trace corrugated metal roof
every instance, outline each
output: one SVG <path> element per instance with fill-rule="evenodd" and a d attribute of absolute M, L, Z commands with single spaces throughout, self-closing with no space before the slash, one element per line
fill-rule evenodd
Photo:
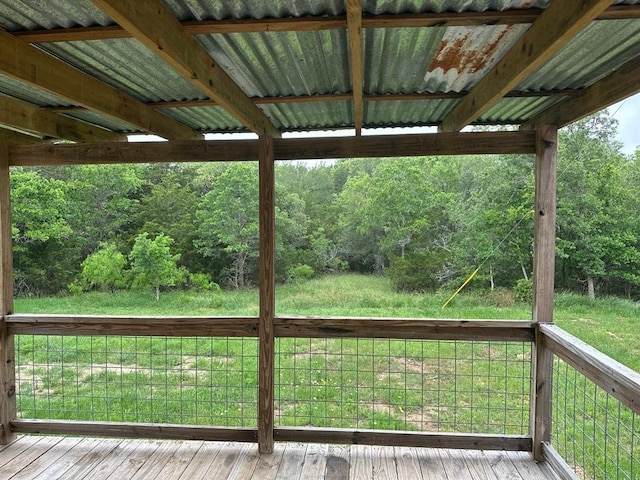
<path fill-rule="evenodd" d="M 551 0 L 465 0 L 463 1 L 455 0 L 364 0 L 363 5 L 363 11 L 368 14 L 378 15 L 383 14 L 422 13 L 432 12 L 436 13 L 473 11 L 477 12 L 490 10 L 501 11 L 501 10 L 527 8 L 546 8 L 549 4 Z"/>
<path fill-rule="evenodd" d="M 143 133 L 140 129 L 125 122 L 87 110 L 76 110 L 66 113 L 68 116 L 112 130 L 125 133 Z"/>
<path fill-rule="evenodd" d="M 65 1 L 21 0 L 0 0 L 0 27 L 8 31 L 23 30 L 65 28 L 81 26 L 108 25 L 114 23 L 110 18 L 88 0 Z"/>
<path fill-rule="evenodd" d="M 278 128 L 285 130 L 295 130 L 333 128 L 346 128 L 353 125 L 352 109 L 350 101 L 340 101 L 338 102 L 325 102 L 293 104 L 283 104 L 261 105 L 261 108 L 271 117 Z"/>
<path fill-rule="evenodd" d="M 62 107 L 75 106 L 63 98 L 20 82 L 6 76 L 0 75 L 0 92 L 12 97 L 40 106 Z"/>
<path fill-rule="evenodd" d="M 504 98 L 497 102 L 495 105 L 478 118 L 479 123 L 506 123 L 519 124 L 535 116 L 539 113 L 562 100 L 562 97 L 540 97 L 536 98 Z"/>
<path fill-rule="evenodd" d="M 227 113 L 223 108 L 216 106 L 208 107 L 172 108 L 160 110 L 165 114 L 187 125 L 196 130 L 203 131 L 219 131 L 223 132 L 228 131 L 246 131 L 246 128 L 236 119 Z"/>
<path fill-rule="evenodd" d="M 456 104 L 457 100 L 425 100 L 421 101 L 374 101 L 366 102 L 364 106 L 364 125 L 372 127 L 387 126 L 430 125 L 437 125 L 444 117 Z"/>

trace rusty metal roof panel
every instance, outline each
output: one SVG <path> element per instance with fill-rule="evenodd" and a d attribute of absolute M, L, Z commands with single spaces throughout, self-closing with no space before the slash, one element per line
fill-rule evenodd
<path fill-rule="evenodd" d="M 334 102 L 300 103 L 290 104 L 286 103 L 282 104 L 278 104 L 260 105 L 261 109 L 269 116 L 271 117 L 277 127 L 283 131 L 292 130 L 346 128 L 353 126 L 352 105 L 351 101 L 336 101 Z"/>
<path fill-rule="evenodd" d="M 161 112 L 187 125 L 195 130 L 206 132 L 225 132 L 246 131 L 246 129 L 241 123 L 219 106 L 207 106 L 205 107 L 189 107 L 169 108 L 158 110 Z"/>
<path fill-rule="evenodd" d="M 344 30 L 330 30 L 307 32 L 276 32 L 222 35 L 200 35 L 196 37 L 216 62 L 222 66 L 248 95 L 261 97 L 270 96 L 309 95 L 331 93 L 345 93 L 351 91 L 349 63 L 346 34 Z"/>
<path fill-rule="evenodd" d="M 437 125 L 457 103 L 457 100 L 426 100 L 412 101 L 397 100 L 393 101 L 369 101 L 364 103 L 364 125 L 368 127 L 421 125 L 426 126 Z"/>
<path fill-rule="evenodd" d="M 196 87 L 141 43 L 134 39 L 111 39 L 100 41 L 64 42 L 40 44 L 42 49 L 112 86 L 143 102 L 150 102 L 189 99 L 202 99 L 207 98 Z"/>
<path fill-rule="evenodd" d="M 637 20 L 601 20 L 593 23 L 589 26 L 521 84 L 517 88 L 526 90 L 561 89 L 583 88 L 587 86 L 610 73 L 625 63 L 637 57 L 640 53 L 640 28 Z"/>

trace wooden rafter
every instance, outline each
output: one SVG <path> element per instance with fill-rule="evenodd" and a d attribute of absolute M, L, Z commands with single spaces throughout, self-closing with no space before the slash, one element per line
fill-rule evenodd
<path fill-rule="evenodd" d="M 126 137 L 76 119 L 63 116 L 27 103 L 0 95 L 0 124 L 37 134 L 44 137 L 50 137 L 81 142 L 93 142 L 126 140 Z"/>
<path fill-rule="evenodd" d="M 279 136 L 279 131 L 261 110 L 252 103 L 249 98 L 233 80 L 211 57 L 198 42 L 187 33 L 180 23 L 163 4 L 160 0 L 149 0 L 142 2 L 132 2 L 128 0 L 93 0 L 93 3 L 101 9 L 146 46 L 193 83 L 208 96 L 214 100 L 251 130 L 259 134 L 267 134 L 271 136 Z"/>
<path fill-rule="evenodd" d="M 347 17 L 349 54 L 353 92 L 352 97 L 354 121 L 355 132 L 357 136 L 361 135 L 363 120 L 363 66 L 362 43 L 362 0 L 347 0 Z"/>
<path fill-rule="evenodd" d="M 640 58 L 628 63 L 608 76 L 598 81 L 584 90 L 580 94 L 556 104 L 525 124 L 523 128 L 533 128 L 537 125 L 550 124 L 560 127 L 565 126 L 622 100 L 640 92 Z"/>
<path fill-rule="evenodd" d="M 188 127 L 156 111 L 131 97 L 13 36 L 0 29 L 0 73 L 62 97 L 73 103 L 128 123 L 144 131 L 157 134 L 168 139 L 179 139 L 196 138 L 200 135 Z"/>
<path fill-rule="evenodd" d="M 15 131 L 3 128 L 0 128 L 0 145 L 28 144 L 37 144 L 47 142 L 47 140 L 36 136 L 32 136 Z"/>
<path fill-rule="evenodd" d="M 509 91 L 515 87 L 572 39 L 611 4 L 611 0 L 565 0 L 552 3 L 517 41 L 513 46 L 478 83 L 469 95 L 459 102 L 443 121 L 440 127 L 441 131 L 447 132 L 456 131 L 471 123 L 485 112 Z"/>
<path fill-rule="evenodd" d="M 514 10 L 475 12 L 455 12 L 367 16 L 363 17 L 363 28 L 408 28 L 513 24 L 532 24 L 542 13 L 543 9 L 520 9 Z M 181 23 L 189 34 L 218 34 L 295 31 L 314 31 L 347 28 L 346 16 L 329 16 L 322 17 L 222 20 L 188 21 Z M 36 43 L 46 43 L 111 39 L 116 38 L 129 38 L 133 35 L 118 25 L 108 26 L 76 27 L 45 30 L 17 31 L 12 33 L 27 42 Z M 597 19 L 627 19 L 640 18 L 640 5 L 617 5 L 609 7 Z"/>

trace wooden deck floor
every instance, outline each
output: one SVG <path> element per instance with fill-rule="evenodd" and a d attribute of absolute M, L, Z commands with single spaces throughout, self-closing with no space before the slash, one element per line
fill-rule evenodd
<path fill-rule="evenodd" d="M 418 479 L 433 480 L 520 479 L 547 480 L 555 478 L 547 466 L 535 464 L 527 453 L 442 450 L 402 447 L 352 446 L 287 443 L 277 444 L 273 455 L 259 455 L 255 444 L 190 441 L 133 440 L 23 436 L 15 443 L 0 450 L 0 478 L 4 480 L 15 479 L 113 479 L 118 480 L 141 479 L 236 479 L 241 480 L 298 479 L 359 480 L 364 479 L 407 480 Z"/>

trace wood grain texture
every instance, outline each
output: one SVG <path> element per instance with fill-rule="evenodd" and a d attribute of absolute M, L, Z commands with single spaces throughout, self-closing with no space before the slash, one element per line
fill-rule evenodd
<path fill-rule="evenodd" d="M 41 420 L 13 420 L 11 424 L 11 431 L 19 433 L 57 435 L 81 435 L 107 437 L 165 439 L 184 440 L 231 441 L 240 442 L 257 442 L 257 434 L 255 429 L 210 427 L 158 424 L 130 423 Z"/>
<path fill-rule="evenodd" d="M 458 26 L 499 25 L 508 25 L 533 23 L 542 13 L 542 9 L 529 8 L 497 11 L 488 11 L 478 12 L 474 11 L 386 15 L 364 16 L 363 21 L 363 28 L 412 28 Z M 337 16 L 315 17 L 307 17 L 272 19 L 245 19 L 186 21 L 181 23 L 189 34 L 196 35 L 246 33 L 262 32 L 315 31 L 339 29 L 347 29 L 346 16 Z M 36 43 L 49 43 L 129 38 L 133 35 L 118 25 L 60 28 L 42 30 L 26 30 L 11 32 L 16 36 L 27 42 Z M 597 19 L 631 19 L 640 18 L 640 7 L 636 5 L 614 5 L 605 10 Z"/>
<path fill-rule="evenodd" d="M 7 316 L 7 322 L 10 333 L 15 334 L 81 335 L 126 335 L 187 337 L 191 336 L 212 337 L 256 337 L 258 333 L 258 317 L 207 317 L 169 316 L 165 317 L 125 316 L 30 314 L 14 314 Z"/>
<path fill-rule="evenodd" d="M 62 97 L 73 103 L 104 114 L 128 123 L 146 132 L 155 133 L 168 139 L 201 138 L 201 135 L 190 128 L 148 107 L 141 102 L 40 50 L 0 29 L 0 72 L 19 81 Z"/>
<path fill-rule="evenodd" d="M 258 328 L 259 333 L 258 398 L 258 430 L 259 452 L 264 453 L 273 453 L 274 403 L 274 360 L 275 356 L 274 333 L 275 303 L 275 169 L 273 143 L 271 137 L 261 137 L 259 153 L 259 288 L 260 316 Z"/>
<path fill-rule="evenodd" d="M 0 96 L 0 124 L 37 134 L 44 137 L 51 137 L 81 142 L 122 141 L 126 140 L 125 136 L 107 130 L 76 119 L 54 113 L 31 104 L 4 96 Z"/>
<path fill-rule="evenodd" d="M 508 132 L 482 132 L 405 135 L 387 135 L 360 137 L 294 138 L 273 140 L 274 156 L 275 160 L 290 160 L 393 157 L 438 155 L 507 154 L 520 154 L 535 153 L 535 143 L 536 135 L 534 131 L 512 131 Z M 212 140 L 208 141 L 184 141 L 137 143 L 107 143 L 68 145 L 9 145 L 9 160 L 11 166 L 37 166 L 165 162 L 257 161 L 259 148 L 257 140 Z"/>
<path fill-rule="evenodd" d="M 279 131 L 260 109 L 253 104 L 245 93 L 197 41 L 189 34 L 175 17 L 160 0 L 147 0 L 143 2 L 132 2 L 128 0 L 91 0 L 96 5 L 153 52 L 165 61 L 208 96 L 214 100 L 249 129 L 260 135 L 279 136 Z"/>
<path fill-rule="evenodd" d="M 564 459 L 549 443 L 545 442 L 542 446 L 544 458 L 555 472 L 558 472 L 559 476 L 564 480 L 580 480 L 580 478 L 566 462 Z"/>
<path fill-rule="evenodd" d="M 640 374 L 613 359 L 558 327 L 554 325 L 542 324 L 539 331 L 543 334 L 542 340 L 547 348 L 609 394 L 616 398 L 638 415 L 640 415 Z"/>
<path fill-rule="evenodd" d="M 482 115 L 509 91 L 514 88 L 542 65 L 611 5 L 611 0 L 564 0 L 560 2 L 552 2 L 533 23 L 530 28 L 526 31 L 477 84 L 469 95 L 459 102 L 443 121 L 440 127 L 441 131 L 447 132 L 458 131 Z"/>
<path fill-rule="evenodd" d="M 539 328 L 536 332 L 536 341 L 532 353 L 531 368 L 532 372 L 530 406 L 530 430 L 532 438 L 532 453 L 535 461 L 544 461 L 543 442 L 550 442 L 552 425 L 551 410 L 552 388 L 553 352 L 548 349 Z"/>
<path fill-rule="evenodd" d="M 6 318 L 13 312 L 13 275 L 12 234 L 10 187 L 10 178 L 7 145 L 0 145 L 0 428 L 0 444 L 8 444 L 15 440 L 15 435 L 10 428 L 10 422 L 16 418 L 15 375 L 15 350 L 14 337 L 9 330 Z"/>

